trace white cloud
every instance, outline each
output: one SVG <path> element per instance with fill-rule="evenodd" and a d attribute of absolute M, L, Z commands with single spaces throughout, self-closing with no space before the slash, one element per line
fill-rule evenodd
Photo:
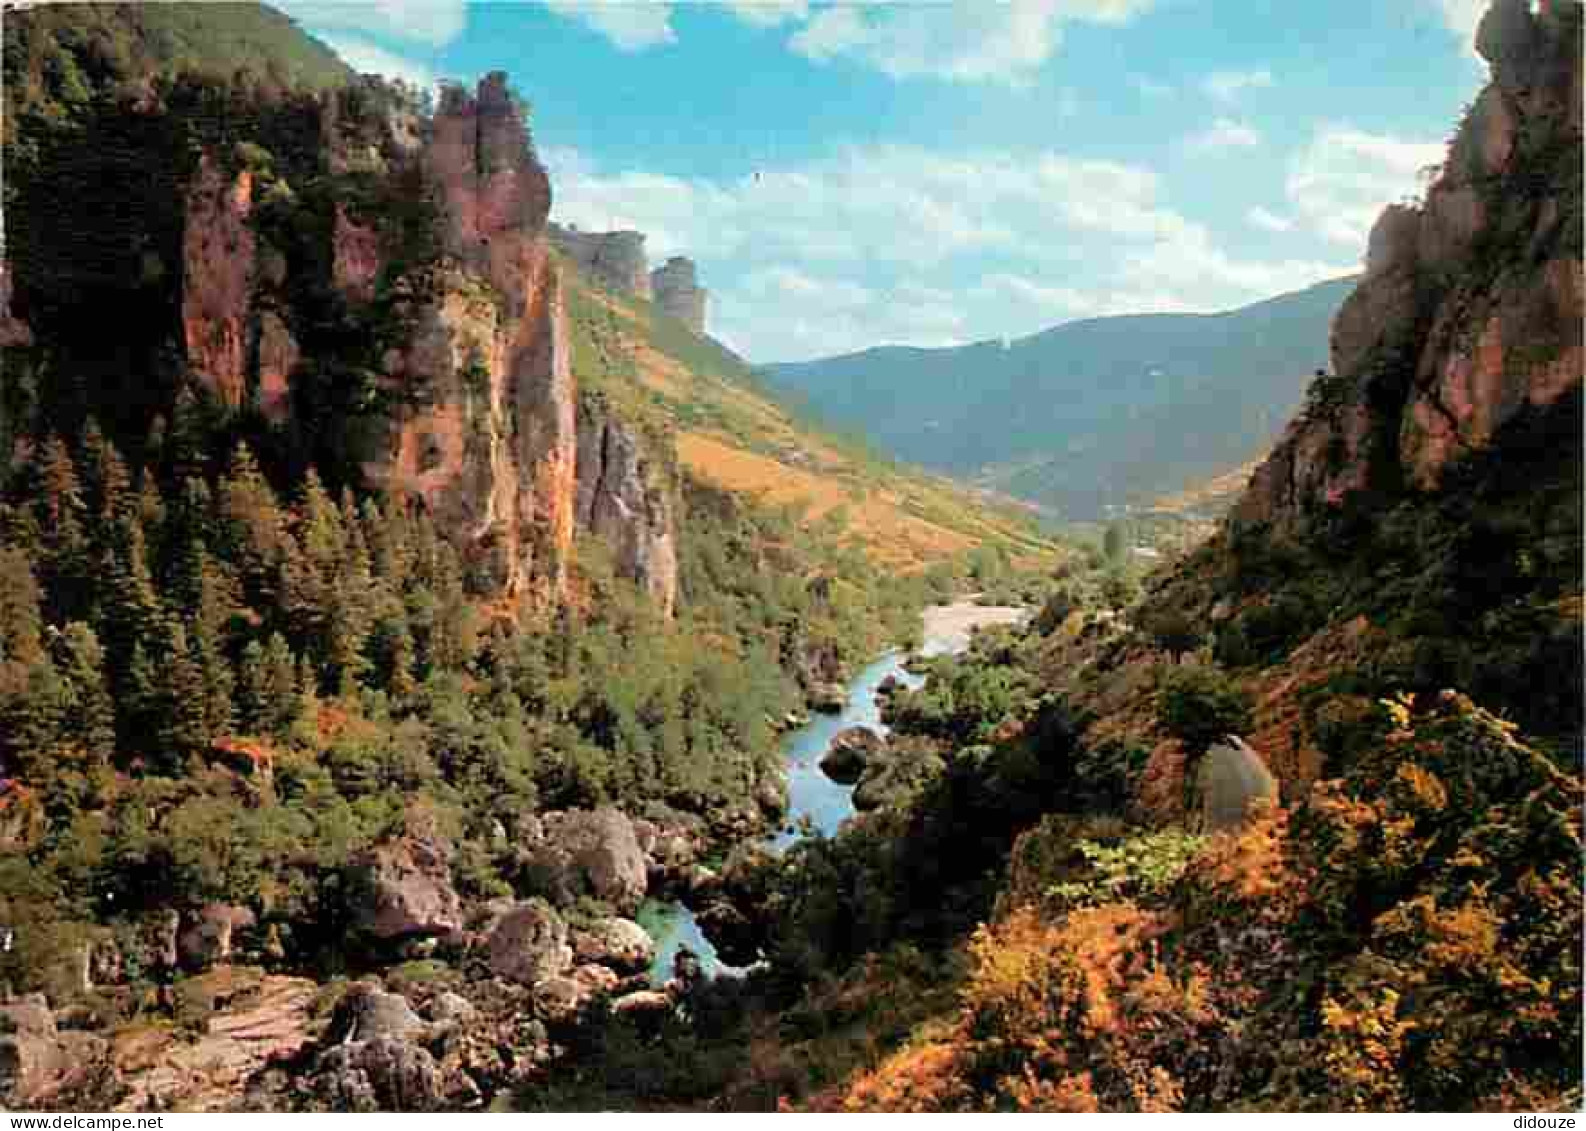
<path fill-rule="evenodd" d="M 1472 56 L 1476 56 L 1475 47 L 1476 33 L 1482 16 L 1489 6 L 1490 0 L 1434 0 L 1442 15 L 1447 28 L 1462 41 Z"/>
<path fill-rule="evenodd" d="M 1246 215 L 1248 222 L 1253 226 L 1266 231 L 1276 233 L 1283 233 L 1291 231 L 1295 225 L 1293 220 L 1275 213 L 1263 207 L 1256 206 L 1250 209 Z"/>
<path fill-rule="evenodd" d="M 390 52 L 357 37 L 328 34 L 320 37 L 358 73 L 375 73 L 391 78 L 399 78 L 418 87 L 428 89 L 435 85 L 437 77 L 431 69 L 418 60 Z"/>
<path fill-rule="evenodd" d="M 1011 304 L 1036 316 L 1037 321 L 1055 321 L 1060 319 L 1096 315 L 1104 312 L 1108 306 L 1107 298 L 1067 286 L 1055 286 L 1012 273 L 998 272 L 985 276 L 972 292 L 974 297 L 1004 304 Z"/>
<path fill-rule="evenodd" d="M 426 45 L 433 48 L 443 47 L 461 35 L 466 25 L 466 0 L 278 0 L 276 6 L 313 32 L 351 32 L 360 37 L 375 35 L 380 38 Z"/>
<path fill-rule="evenodd" d="M 808 0 L 720 0 L 723 6 L 744 22 L 759 27 L 774 27 L 784 23 L 802 21 L 809 15 Z"/>
<path fill-rule="evenodd" d="M 1224 103 L 1234 103 L 1247 90 L 1271 88 L 1275 83 L 1270 71 L 1264 69 L 1253 71 L 1218 71 L 1207 76 L 1202 85 L 1207 94 L 1215 100 Z"/>
<path fill-rule="evenodd" d="M 637 52 L 656 46 L 673 43 L 677 37 L 670 23 L 672 4 L 653 0 L 542 0 L 546 7 L 557 15 L 581 22 L 607 38 L 622 52 Z"/>
<path fill-rule="evenodd" d="M 997 82 L 1017 85 L 1026 81 L 1059 51 L 1066 23 L 1122 24 L 1149 9 L 1155 0 L 1008 0 L 999 4 L 980 0 L 947 0 L 941 3 L 826 7 L 821 9 L 789 40 L 792 50 L 820 63 L 844 57 L 879 70 L 895 79 L 929 77 L 962 82 Z"/>
<path fill-rule="evenodd" d="M 1309 227 L 1331 241 L 1363 251 L 1372 224 L 1384 205 L 1416 193 L 1421 169 L 1444 160 L 1445 144 L 1434 141 L 1415 141 L 1364 132 L 1345 125 L 1326 125 L 1318 130 L 1309 145 L 1292 160 L 1286 181 L 1286 194 L 1296 213 Z"/>
<path fill-rule="evenodd" d="M 1130 77 L 1130 83 L 1142 96 L 1153 99 L 1158 99 L 1170 96 L 1174 93 L 1174 86 L 1153 79 L 1147 76 L 1136 75 Z"/>
<path fill-rule="evenodd" d="M 1209 128 L 1187 139 L 1186 144 L 1192 152 L 1209 153 L 1242 148 L 1252 148 L 1260 145 L 1262 138 L 1260 133 L 1246 124 L 1226 118 L 1218 118 Z"/>
<path fill-rule="evenodd" d="M 1227 253 L 1210 230 L 1169 206 L 1156 173 L 1141 165 L 1078 159 L 1048 150 L 937 151 L 909 145 L 846 148 L 826 156 L 724 181 L 601 169 L 576 152 L 550 149 L 543 154 L 553 178 L 556 218 L 593 230 L 633 228 L 647 233 L 651 258 L 684 253 L 699 261 L 704 284 L 712 290 L 712 330 L 756 361 L 793 360 L 889 342 L 936 344 L 1028 333 L 1071 318 L 1124 312 L 1224 309 L 1349 272 L 1353 266 L 1310 259 L 1246 260 Z"/>
<path fill-rule="evenodd" d="M 1260 261 L 1235 259 L 1216 245 L 1210 232 L 1202 226 L 1191 225 L 1179 235 L 1124 254 L 1120 276 L 1138 292 L 1154 291 L 1171 297 L 1194 300 L 1193 309 L 1208 309 L 1208 301 L 1220 305 L 1232 305 L 1295 290 L 1319 281 L 1351 273 L 1356 268 L 1349 264 L 1311 260 Z"/>

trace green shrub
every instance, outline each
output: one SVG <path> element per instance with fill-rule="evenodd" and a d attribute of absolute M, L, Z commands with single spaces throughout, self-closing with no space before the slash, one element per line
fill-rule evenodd
<path fill-rule="evenodd" d="M 1245 733 L 1252 725 L 1252 706 L 1249 696 L 1225 673 L 1215 668 L 1198 666 L 1176 669 L 1168 673 L 1159 690 L 1158 719 L 1163 728 L 1182 741 L 1192 755 L 1202 754 L 1214 743 L 1226 735 Z"/>

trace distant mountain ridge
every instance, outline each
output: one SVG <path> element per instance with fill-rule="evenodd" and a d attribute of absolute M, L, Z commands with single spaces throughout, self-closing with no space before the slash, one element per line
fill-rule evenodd
<path fill-rule="evenodd" d="M 1070 322 L 1021 339 L 936 349 L 888 346 L 816 361 L 767 365 L 761 369 L 769 383 L 805 398 L 813 409 L 840 425 L 861 428 L 892 455 L 1036 502 L 1066 518 L 1095 518 L 1110 504 L 1145 501 L 1254 458 L 1265 450 L 1297 406 L 1312 374 L 1327 362 L 1330 323 L 1357 279 L 1349 276 L 1223 313 L 1125 315 Z"/>

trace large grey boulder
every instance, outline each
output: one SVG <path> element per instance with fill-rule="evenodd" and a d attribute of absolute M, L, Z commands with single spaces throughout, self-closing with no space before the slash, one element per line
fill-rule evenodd
<path fill-rule="evenodd" d="M 375 847 L 358 856 L 351 865 L 352 905 L 356 926 L 378 939 L 392 940 L 425 935 L 448 935 L 461 929 L 463 919 L 461 901 L 450 880 L 451 845 L 438 840 L 403 837 Z"/>
<path fill-rule="evenodd" d="M 604 902 L 619 912 L 632 914 L 647 892 L 647 860 L 628 817 L 613 807 L 546 813 L 539 820 L 540 839 L 526 847 L 523 854 L 524 879 L 527 885 L 559 906 L 569 906 L 584 894 Z"/>
<path fill-rule="evenodd" d="M 647 969 L 653 960 L 655 949 L 654 941 L 645 929 L 635 921 L 618 917 L 608 917 L 597 920 L 572 934 L 572 943 L 575 957 L 579 962 L 600 964 L 622 972 L 635 972 Z"/>
<path fill-rule="evenodd" d="M 494 926 L 487 943 L 487 963 L 490 970 L 500 977 L 529 986 L 556 975 L 569 968 L 573 962 L 573 952 L 567 941 L 567 926 L 555 910 L 544 899 L 534 898 L 514 906 Z"/>
<path fill-rule="evenodd" d="M 1231 736 L 1212 746 L 1202 760 L 1198 780 L 1202 804 L 1202 828 L 1209 833 L 1238 828 L 1249 818 L 1252 807 L 1265 803 L 1276 804 L 1278 799 L 1278 784 L 1258 752 L 1238 737 Z"/>
<path fill-rule="evenodd" d="M 357 1041 L 334 1046 L 322 1054 L 317 1063 L 316 1089 L 330 1108 L 339 1111 L 429 1111 L 438 1108 L 443 1098 L 442 1075 L 432 1055 L 424 1048 L 393 1037 L 379 1037 L 368 1041 Z"/>
<path fill-rule="evenodd" d="M 364 984 L 358 984 L 351 988 L 338 1005 L 333 1030 L 341 1035 L 341 1040 L 347 1043 L 368 1041 L 383 1037 L 401 1040 L 412 1038 L 426 1029 L 426 1024 L 413 1010 L 405 997 Z"/>

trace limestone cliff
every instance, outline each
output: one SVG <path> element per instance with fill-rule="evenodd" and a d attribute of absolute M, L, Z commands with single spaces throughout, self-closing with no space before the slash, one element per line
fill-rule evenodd
<path fill-rule="evenodd" d="M 655 459 L 635 429 L 616 417 L 601 397 L 583 397 L 579 404 L 578 423 L 576 517 L 579 529 L 600 538 L 611 547 L 618 572 L 648 592 L 664 615 L 670 616 L 675 608 L 678 569 L 673 475 Z"/>
<path fill-rule="evenodd" d="M 211 155 L 205 153 L 187 193 L 183 239 L 182 323 L 188 364 L 223 404 L 238 408 L 243 402 L 248 331 L 252 313 L 252 291 L 256 241 L 249 219 L 253 206 L 253 179 L 248 169 L 229 177 Z"/>
<path fill-rule="evenodd" d="M 564 226 L 553 223 L 547 228 L 551 244 L 571 261 L 588 280 L 598 286 L 618 293 L 648 299 L 652 297 L 651 279 L 645 252 L 645 235 L 638 231 L 584 232 L 573 226 Z"/>
<path fill-rule="evenodd" d="M 547 175 L 532 152 L 524 125 L 498 72 L 480 81 L 477 98 L 451 87 L 443 98 L 421 158 L 428 182 L 437 187 L 442 210 L 444 262 L 433 296 L 411 313 L 417 327 L 405 348 L 388 352 L 383 379 L 395 406 L 364 469 L 373 484 L 424 500 L 465 552 L 476 588 L 522 597 L 538 581 L 550 596 L 561 593 L 572 538 L 575 455 L 574 390 L 559 283 L 543 234 L 551 196 Z M 365 272 L 347 269 L 343 284 L 355 299 Z"/>
<path fill-rule="evenodd" d="M 1263 524 L 1293 531 L 1358 491 L 1436 490 L 1450 465 L 1491 445 L 1504 426 L 1523 412 L 1557 404 L 1582 383 L 1581 139 L 1582 109 L 1581 5 L 1545 2 L 1535 14 L 1524 0 L 1496 0 L 1479 27 L 1478 49 L 1491 66 L 1491 80 L 1458 128 L 1445 164 L 1419 207 L 1392 206 L 1383 213 L 1371 234 L 1365 277 L 1337 315 L 1332 332 L 1332 373 L 1311 387 L 1310 402 L 1254 476 L 1233 517 L 1236 527 Z"/>
<path fill-rule="evenodd" d="M 561 282 L 546 233 L 551 187 L 502 74 L 487 75 L 473 94 L 451 87 L 425 130 L 399 114 L 386 123 L 381 138 L 353 129 L 327 98 L 320 127 L 323 167 L 336 177 L 353 168 L 391 183 L 409 173 L 435 204 L 437 258 L 420 280 L 399 246 L 401 234 L 386 215 L 333 198 L 316 248 L 289 259 L 256 230 L 258 187 L 250 170 L 232 172 L 212 153 L 202 155 L 184 200 L 181 323 L 188 370 L 220 403 L 236 408 L 253 406 L 278 423 L 291 424 L 294 374 L 313 347 L 300 344 L 291 327 L 315 321 L 297 310 L 306 288 L 291 273 L 318 267 L 350 316 L 368 326 L 398 326 L 374 363 L 375 408 L 360 410 L 358 462 L 369 484 L 425 505 L 464 554 L 471 587 L 480 594 L 555 599 L 563 592 L 575 525 L 611 543 L 621 571 L 639 582 L 669 615 L 675 599 L 676 553 L 671 499 L 636 433 L 607 412 L 580 430 Z M 591 235 L 601 269 L 630 289 L 649 289 L 640 234 Z"/>
<path fill-rule="evenodd" d="M 707 292 L 698 286 L 696 267 L 688 258 L 674 256 L 651 274 L 651 284 L 655 303 L 662 312 L 682 322 L 697 334 L 705 333 Z"/>

